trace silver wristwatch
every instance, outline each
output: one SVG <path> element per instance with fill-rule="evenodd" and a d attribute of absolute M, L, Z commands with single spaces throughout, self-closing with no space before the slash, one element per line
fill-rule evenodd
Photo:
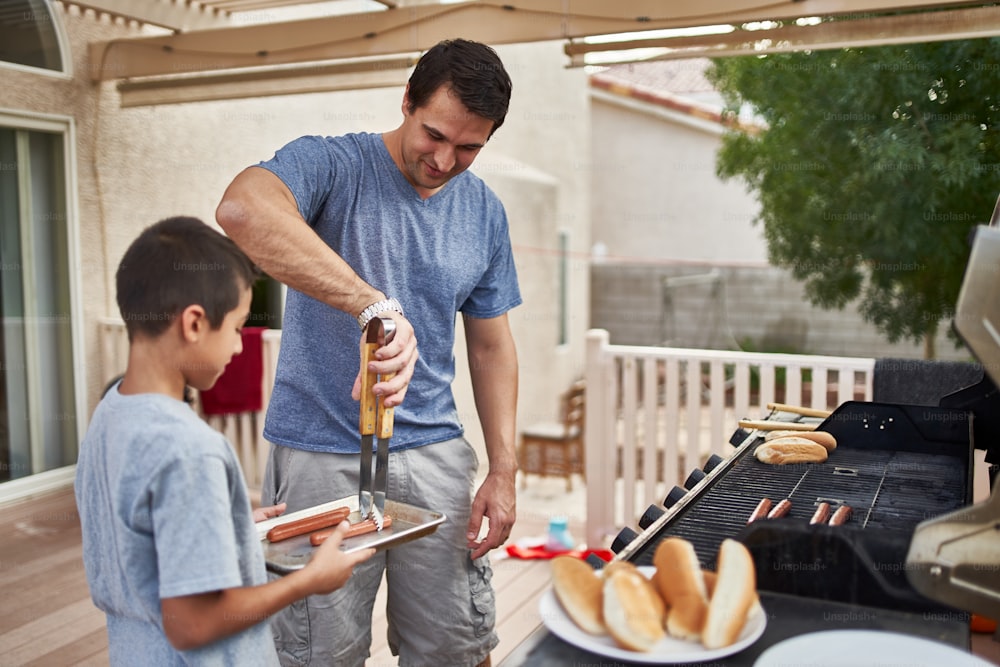
<path fill-rule="evenodd" d="M 357 317 L 357 321 L 361 329 L 364 330 L 372 318 L 379 313 L 387 311 L 394 311 L 402 315 L 404 315 L 400 302 L 394 298 L 387 298 L 387 299 L 376 302 L 366 307 Z"/>

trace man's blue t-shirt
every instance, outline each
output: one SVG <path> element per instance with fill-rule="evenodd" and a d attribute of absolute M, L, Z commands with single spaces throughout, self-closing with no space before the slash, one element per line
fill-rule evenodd
<path fill-rule="evenodd" d="M 456 176 L 430 198 L 422 199 L 396 166 L 379 134 L 351 134 L 335 138 L 302 137 L 281 148 L 272 159 L 259 165 L 278 176 L 294 195 L 301 215 L 319 235 L 364 281 L 401 302 L 418 340 L 419 359 L 403 405 L 396 407 L 391 450 L 421 446 L 456 437 L 464 433 L 450 387 L 455 375 L 454 345 L 457 312 L 473 318 L 496 318 L 521 303 L 505 211 L 499 199 L 478 177 L 467 171 Z M 268 409 L 264 435 L 271 442 L 305 450 L 353 453 L 359 452 L 358 403 L 351 398 L 351 388 L 360 367 L 359 344 L 361 333 L 353 317 L 290 288 L 287 293 L 280 354 L 273 395 Z"/>
<path fill-rule="evenodd" d="M 277 655 L 267 621 L 198 649 L 180 652 L 170 645 L 162 629 L 161 599 L 262 584 L 267 581 L 263 552 L 254 521 L 246 485 L 232 447 L 185 403 L 160 394 L 121 395 L 115 385 L 98 405 L 80 449 L 76 475 L 75 491 L 82 529 L 83 560 L 94 605 L 106 613 L 111 664 L 118 665 L 278 665 Z"/>

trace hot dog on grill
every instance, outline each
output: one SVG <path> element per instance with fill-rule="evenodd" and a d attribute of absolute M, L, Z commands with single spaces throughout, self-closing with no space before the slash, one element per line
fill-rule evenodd
<path fill-rule="evenodd" d="M 821 524 L 826 523 L 830 516 L 830 504 L 826 502 L 820 502 L 810 521 L 810 525 L 817 524 Z"/>
<path fill-rule="evenodd" d="M 778 518 L 786 516 L 790 511 L 792 504 L 788 498 L 782 500 L 768 513 L 767 518 L 770 519 Z"/>
<path fill-rule="evenodd" d="M 367 519 L 351 524 L 348 532 L 344 535 L 344 539 L 358 536 L 377 531 L 377 525 L 373 519 Z M 310 535 L 310 544 L 313 546 L 318 546 L 328 539 L 333 533 L 335 529 L 320 531 Z M 392 518 L 386 514 L 383 518 L 383 528 L 389 528 L 392 524 Z"/>
<path fill-rule="evenodd" d="M 847 505 L 841 505 L 834 513 L 829 521 L 829 525 L 836 526 L 846 524 L 850 519 L 852 511 L 851 507 Z"/>
<path fill-rule="evenodd" d="M 746 524 L 749 524 L 759 519 L 762 519 L 766 517 L 772 506 L 772 501 L 768 498 L 764 497 L 760 501 L 748 519 Z"/>
<path fill-rule="evenodd" d="M 269 530 L 265 537 L 271 542 L 277 542 L 339 524 L 347 518 L 352 510 L 345 506 L 336 508 L 311 516 L 276 525 Z"/>

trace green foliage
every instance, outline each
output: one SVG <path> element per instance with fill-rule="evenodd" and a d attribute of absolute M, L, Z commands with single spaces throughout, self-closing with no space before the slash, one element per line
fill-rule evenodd
<path fill-rule="evenodd" d="M 723 178 L 743 177 L 762 205 L 760 214 L 771 263 L 789 268 L 814 305 L 834 309 L 859 299 L 861 314 L 892 342 L 933 336 L 941 319 L 951 319 L 969 252 L 968 237 L 974 226 L 988 221 L 1000 189 L 1000 64 L 1000 38 L 715 59 L 708 76 L 724 95 L 731 113 L 748 104 L 766 125 L 760 133 L 728 132 L 717 158 L 717 173 Z"/>

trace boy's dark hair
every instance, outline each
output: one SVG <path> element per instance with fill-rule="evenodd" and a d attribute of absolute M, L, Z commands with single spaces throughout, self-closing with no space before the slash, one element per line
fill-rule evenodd
<path fill-rule="evenodd" d="M 124 254 L 116 273 L 117 302 L 131 342 L 137 333 L 154 338 L 166 330 L 177 315 L 191 304 L 202 305 L 212 330 L 219 328 L 227 314 L 238 306 L 242 290 L 252 286 L 259 275 L 258 269 L 233 241 L 196 218 L 179 216 L 162 220 L 146 228 L 133 242 Z"/>
<path fill-rule="evenodd" d="M 490 47 L 481 43 L 461 39 L 443 40 L 422 55 L 409 79 L 409 111 L 424 106 L 441 85 L 449 85 L 466 107 L 474 113 L 495 122 L 489 136 L 503 124 L 508 108 L 512 90 L 512 82 L 496 52 Z"/>

